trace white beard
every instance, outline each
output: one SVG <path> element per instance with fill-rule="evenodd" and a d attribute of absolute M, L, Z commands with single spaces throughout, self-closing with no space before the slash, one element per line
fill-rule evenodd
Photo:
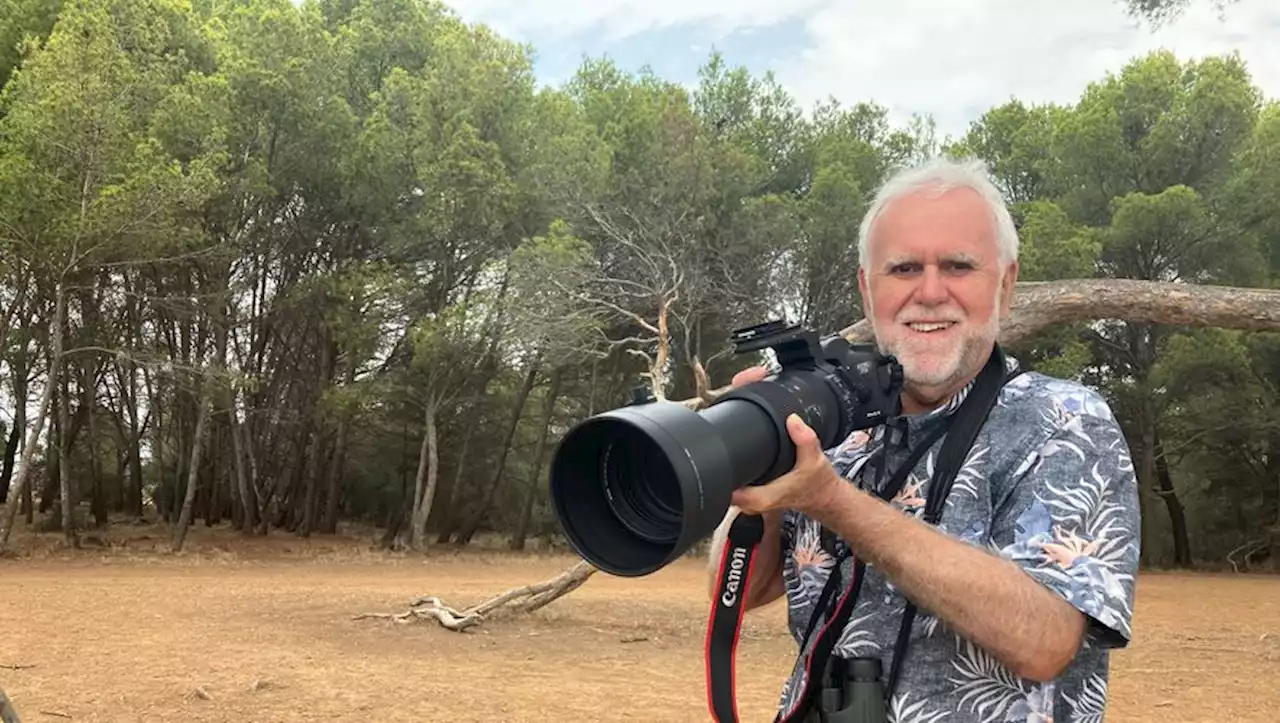
<path fill-rule="evenodd" d="M 980 327 L 972 326 L 957 313 L 951 317 L 959 328 L 936 340 L 927 335 L 916 334 L 904 329 L 898 320 L 894 320 L 894 328 L 888 338 L 884 338 L 872 322 L 881 353 L 894 355 L 903 368 L 904 380 L 908 387 L 921 390 L 946 388 L 964 376 L 970 367 L 976 365 L 987 348 L 998 336 L 1000 328 L 999 306 L 1000 286 L 997 284 L 994 310 L 987 323 Z M 899 313 L 899 319 L 916 309 L 908 308 Z M 868 307 L 874 321 L 874 309 L 869 298 Z M 960 331 L 959 339 L 955 338 L 954 331 Z"/>

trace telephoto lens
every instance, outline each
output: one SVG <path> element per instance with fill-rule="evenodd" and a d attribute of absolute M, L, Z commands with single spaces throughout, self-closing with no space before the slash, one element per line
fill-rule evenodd
<path fill-rule="evenodd" d="M 788 415 L 797 414 L 816 432 L 825 450 L 857 429 L 869 427 L 898 412 L 902 367 L 867 344 L 855 347 L 838 335 L 821 340 L 811 331 L 769 323 L 736 331 L 733 338 L 738 353 L 773 348 L 781 369 L 773 376 L 729 391 L 703 410 L 696 411 L 679 402 L 634 399 L 630 405 L 598 414 L 576 424 L 559 441 L 550 466 L 550 490 L 554 510 L 571 545 L 583 558 L 605 572 L 620 576 L 644 576 L 666 566 L 714 531 L 728 510 L 733 491 L 744 486 L 770 482 L 794 466 L 795 450 L 785 426 Z"/>

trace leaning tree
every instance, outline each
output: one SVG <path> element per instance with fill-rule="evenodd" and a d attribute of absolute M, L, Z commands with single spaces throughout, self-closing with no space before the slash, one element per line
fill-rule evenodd
<path fill-rule="evenodd" d="M 1009 315 L 1003 320 L 1000 343 L 1007 347 L 1055 325 L 1105 320 L 1256 331 L 1280 330 L 1280 289 L 1248 288 L 1119 279 L 1075 279 L 1049 282 L 1018 282 Z M 404 622 L 432 619 L 448 630 L 464 631 L 500 613 L 526 613 L 537 610 L 583 585 L 598 569 L 583 559 L 550 579 L 509 590 L 462 610 L 449 605 L 436 596 L 424 596 L 411 601 L 407 610 L 394 613 L 362 613 L 355 619 L 380 618 Z M 851 341 L 867 341 L 874 338 L 869 322 L 865 319 L 841 330 L 841 334 Z M 692 409 L 700 408 L 728 389 L 722 387 L 702 396 L 684 401 Z"/>

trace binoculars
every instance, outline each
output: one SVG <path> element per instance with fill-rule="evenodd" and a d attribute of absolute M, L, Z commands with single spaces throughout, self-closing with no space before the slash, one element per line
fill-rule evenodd
<path fill-rule="evenodd" d="M 887 719 L 887 704 L 880 660 L 876 658 L 856 658 L 846 659 L 833 655 L 829 661 L 815 708 L 804 718 L 804 723 L 885 723 Z"/>

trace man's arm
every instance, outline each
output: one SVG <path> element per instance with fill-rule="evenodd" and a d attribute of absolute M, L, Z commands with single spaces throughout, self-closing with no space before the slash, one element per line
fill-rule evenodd
<path fill-rule="evenodd" d="M 995 484 L 995 510 L 988 535 L 993 551 L 950 536 L 848 485 L 822 485 L 827 497 L 809 513 L 844 537 L 862 557 L 880 570 L 919 606 L 933 613 L 959 634 L 987 650 L 1016 674 L 1042 682 L 1054 678 L 1069 664 L 1088 634 L 1090 644 L 1123 646 L 1129 638 L 1139 547 L 1140 515 L 1136 481 L 1124 434 L 1096 394 L 1080 406 L 1092 407 L 1092 413 L 1063 415 L 1039 446 L 1018 464 L 1018 477 Z"/>
<path fill-rule="evenodd" d="M 1063 599 L 1039 584 L 1012 562 L 950 536 L 847 484 L 833 488 L 834 495 L 825 511 L 814 516 L 847 541 L 867 563 L 883 572 L 907 597 L 945 622 L 951 629 L 989 651 L 1017 675 L 1039 681 L 1053 680 L 1071 660 L 1080 646 L 1086 627 L 1085 617 Z"/>
<path fill-rule="evenodd" d="M 781 510 L 773 510 L 763 514 L 764 530 L 762 538 L 757 547 L 749 581 L 743 602 L 743 610 L 748 611 L 770 604 L 782 596 L 785 591 L 781 552 Z M 708 558 L 708 595 L 713 601 L 717 595 L 718 576 L 723 550 L 731 524 L 741 511 L 735 507 L 730 507 L 724 519 L 714 532 Z"/>

